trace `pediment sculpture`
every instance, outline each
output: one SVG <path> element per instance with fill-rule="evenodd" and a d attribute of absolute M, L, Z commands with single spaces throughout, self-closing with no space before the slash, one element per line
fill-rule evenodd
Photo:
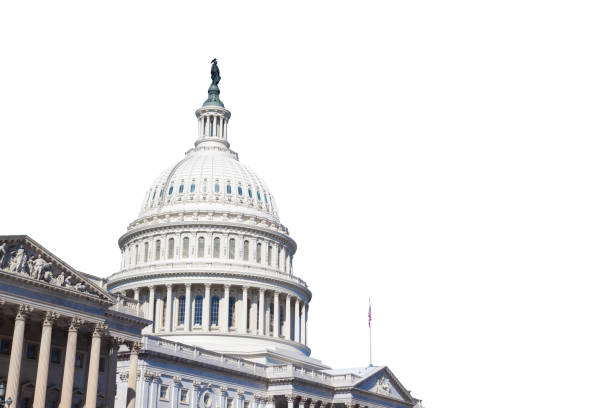
<path fill-rule="evenodd" d="M 382 377 L 377 380 L 375 387 L 375 392 L 380 393 L 378 394 L 390 395 L 391 393 L 391 385 L 389 379 L 385 377 Z"/>
<path fill-rule="evenodd" d="M 48 283 L 53 285 L 75 290 L 96 296 L 101 296 L 96 291 L 91 288 L 77 276 L 67 271 L 60 270 L 57 266 L 48 261 L 43 258 L 41 253 L 36 253 L 22 243 L 10 245 L 4 242 L 0 244 L 0 270 Z"/>

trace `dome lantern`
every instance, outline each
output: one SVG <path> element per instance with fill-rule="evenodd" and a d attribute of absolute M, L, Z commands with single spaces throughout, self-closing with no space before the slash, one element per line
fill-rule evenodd
<path fill-rule="evenodd" d="M 221 78 L 219 69 L 217 65 L 217 60 L 216 58 L 211 61 L 212 65 L 211 70 L 211 76 L 212 82 L 208 90 L 208 98 L 204 103 L 202 107 L 195 112 L 198 122 L 198 138 L 194 146 L 198 147 L 204 143 L 204 146 L 215 146 L 228 148 L 229 144 L 227 141 L 227 124 L 231 115 L 219 98 L 220 91 L 218 84 Z"/>

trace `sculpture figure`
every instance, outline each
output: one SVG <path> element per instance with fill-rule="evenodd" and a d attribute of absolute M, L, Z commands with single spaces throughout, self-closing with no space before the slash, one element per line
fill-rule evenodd
<path fill-rule="evenodd" d="M 9 272 L 18 273 L 25 273 L 25 271 L 28 259 L 28 256 L 24 248 L 21 244 L 18 249 L 10 261 Z"/>
<path fill-rule="evenodd" d="M 36 258 L 33 262 L 32 268 L 31 271 L 31 276 L 36 279 L 41 279 L 43 274 L 43 272 L 50 264 L 44 260 L 40 254 L 39 254 L 38 258 Z"/>
<path fill-rule="evenodd" d="M 211 73 L 212 85 L 217 85 L 220 81 L 221 77 L 220 76 L 220 71 L 217 65 L 217 60 L 216 58 L 211 61 L 212 65 L 213 64 L 211 68 Z"/>
<path fill-rule="evenodd" d="M 376 391 L 377 393 L 386 394 L 390 394 L 391 390 L 391 388 L 390 381 L 385 377 L 380 377 L 376 383 Z"/>
<path fill-rule="evenodd" d="M 7 248 L 6 243 L 2 243 L 1 245 L 0 243 L 0 269 L 4 269 L 6 262 L 8 258 L 8 252 Z"/>
<path fill-rule="evenodd" d="M 54 280 L 53 273 L 50 271 L 46 271 L 43 276 L 43 280 L 49 283 L 54 283 L 55 279 Z"/>
<path fill-rule="evenodd" d="M 56 284 L 60 286 L 64 286 L 65 276 L 63 272 L 62 272 L 57 276 L 56 280 Z"/>
<path fill-rule="evenodd" d="M 67 287 L 71 288 L 73 287 L 72 278 L 72 277 L 73 276 L 69 275 L 65 277 L 64 282 L 64 286 Z"/>

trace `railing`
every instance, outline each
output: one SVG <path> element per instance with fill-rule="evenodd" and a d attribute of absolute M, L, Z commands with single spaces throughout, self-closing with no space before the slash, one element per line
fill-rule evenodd
<path fill-rule="evenodd" d="M 139 302 L 133 299 L 117 294 L 114 295 L 117 297 L 117 302 L 109 308 L 112 310 L 123 313 L 138 317 L 144 317 L 141 311 L 139 306 Z"/>

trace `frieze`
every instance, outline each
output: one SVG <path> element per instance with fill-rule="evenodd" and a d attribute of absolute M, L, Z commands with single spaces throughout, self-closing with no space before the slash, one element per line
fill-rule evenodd
<path fill-rule="evenodd" d="M 14 244 L 10 244 L 3 241 L 0 245 L 0 270 L 16 275 L 60 287 L 103 298 L 97 291 L 90 286 L 81 278 L 69 271 L 47 260 L 40 251 L 35 251 L 23 242 Z"/>

